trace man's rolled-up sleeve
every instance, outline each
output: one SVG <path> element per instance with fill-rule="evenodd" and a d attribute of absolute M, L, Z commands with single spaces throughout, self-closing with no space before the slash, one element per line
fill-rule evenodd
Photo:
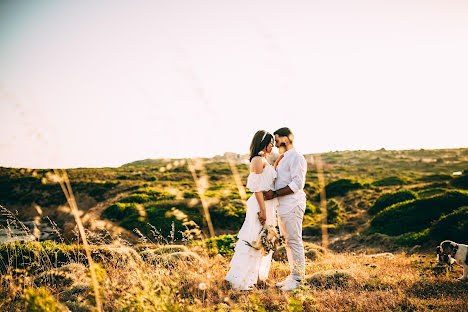
<path fill-rule="evenodd" d="M 291 161 L 290 165 L 290 169 L 292 181 L 288 185 L 293 192 L 295 193 L 304 188 L 307 169 L 307 164 L 304 158 L 300 155 L 296 155 Z"/>

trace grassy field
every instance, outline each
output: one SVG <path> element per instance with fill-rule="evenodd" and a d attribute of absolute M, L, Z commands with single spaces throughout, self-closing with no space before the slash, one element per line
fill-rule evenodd
<path fill-rule="evenodd" d="M 187 245 L 161 246 L 150 244 L 141 244 L 131 247 L 119 244 L 92 246 L 104 311 L 467 311 L 466 298 L 468 294 L 468 284 L 456 280 L 461 274 L 461 268 L 457 267 L 443 272 L 434 270 L 433 255 L 382 254 L 368 255 L 361 253 L 335 253 L 310 243 L 306 244 L 308 258 L 306 262 L 307 283 L 301 289 L 291 293 L 283 293 L 270 284 L 283 279 L 288 273 L 287 265 L 282 260 L 281 253 L 275 257 L 268 282 L 249 292 L 233 291 L 222 281 L 228 269 L 229 256 L 221 256 L 200 241 L 195 241 Z M 0 311 L 65 311 L 94 311 L 95 302 L 90 279 L 82 249 L 78 245 L 42 246 L 37 242 L 22 244 L 2 246 L 1 255 L 11 254 L 3 260 L 11 260 L 10 266 L 2 275 Z M 15 251 L 34 256 L 27 259 L 23 266 L 15 267 Z M 55 263 L 54 252 L 58 254 L 59 262 Z"/>
<path fill-rule="evenodd" d="M 321 247 L 321 212 L 316 157 L 307 154 L 308 167 L 306 187 L 307 207 L 303 225 L 304 238 L 307 243 L 307 282 L 300 291 L 284 294 L 271 285 L 287 275 L 287 267 L 280 251 L 275 257 L 268 284 L 248 293 L 231 291 L 224 281 L 237 232 L 243 221 L 245 210 L 243 194 L 251 195 L 245 187 L 249 166 L 242 163 L 243 156 L 234 155 L 231 166 L 225 157 L 197 160 L 177 159 L 142 160 L 116 168 L 82 168 L 66 170 L 91 249 L 104 310 L 109 311 L 428 311 L 467 311 L 468 284 L 456 281 L 462 270 L 460 266 L 442 270 L 435 267 L 434 246 L 446 238 L 468 244 L 468 149 L 447 149 L 443 150 L 373 151 L 347 151 L 322 154 L 326 194 L 327 226 L 331 244 L 326 248 Z M 94 290 L 91 286 L 88 261 L 77 232 L 74 216 L 52 169 L 0 168 L 0 203 L 2 210 L 0 221 L 4 238 L 18 232 L 35 236 L 41 241 L 5 243 L 0 244 L 1 294 L 0 311 L 67 311 L 93 311 L 95 304 Z M 204 209 L 205 203 L 217 238 L 209 239 L 209 228 Z"/>

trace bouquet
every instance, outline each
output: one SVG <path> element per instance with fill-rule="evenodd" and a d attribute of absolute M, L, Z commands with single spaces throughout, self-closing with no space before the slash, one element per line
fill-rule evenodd
<path fill-rule="evenodd" d="M 276 251 L 277 247 L 284 243 L 284 237 L 279 234 L 278 228 L 271 225 L 263 226 L 259 233 L 257 240 L 253 241 L 250 243 L 244 240 L 244 241 L 248 246 L 261 251 L 264 256 L 268 255 L 272 251 Z"/>

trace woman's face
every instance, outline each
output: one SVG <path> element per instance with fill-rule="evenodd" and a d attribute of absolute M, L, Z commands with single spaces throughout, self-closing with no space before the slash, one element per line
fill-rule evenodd
<path fill-rule="evenodd" d="M 265 148 L 265 152 L 268 154 L 270 154 L 272 150 L 273 146 L 273 142 L 270 142 Z"/>

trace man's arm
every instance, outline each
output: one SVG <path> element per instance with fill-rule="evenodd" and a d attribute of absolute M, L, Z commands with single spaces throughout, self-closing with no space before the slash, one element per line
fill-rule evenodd
<path fill-rule="evenodd" d="M 288 186 L 287 186 L 275 191 L 271 190 L 263 192 L 264 198 L 266 200 L 270 200 L 277 197 L 288 195 L 294 193 L 292 189 Z"/>
<path fill-rule="evenodd" d="M 307 164 L 302 156 L 298 155 L 292 159 L 290 164 L 290 168 L 292 180 L 288 185 L 278 190 L 274 191 L 270 190 L 270 191 L 263 192 L 265 200 L 270 200 L 274 198 L 291 194 L 303 189 L 305 182 L 305 178 L 307 170 Z"/>

